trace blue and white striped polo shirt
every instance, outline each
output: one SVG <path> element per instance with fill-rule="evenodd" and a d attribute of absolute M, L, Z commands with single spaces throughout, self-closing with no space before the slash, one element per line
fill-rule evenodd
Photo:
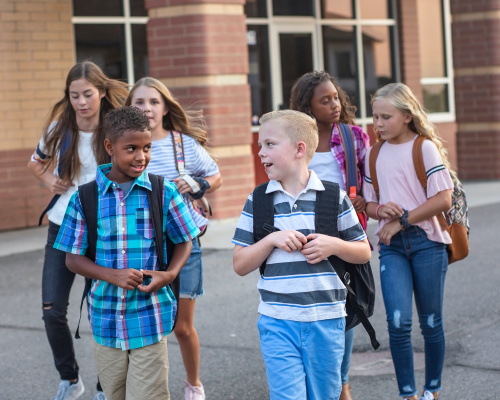
<path fill-rule="evenodd" d="M 259 314 L 278 319 L 306 322 L 344 317 L 346 314 L 345 309 L 346 289 L 327 259 L 315 264 L 309 264 L 304 256 L 298 251 L 290 253 L 275 247 L 268 257 L 264 276 L 259 277 L 258 287 L 260 294 Z M 315 232 L 315 209 L 316 191 L 325 190 L 323 184 L 314 172 L 310 170 L 310 179 L 305 189 L 295 198 L 284 190 L 279 182 L 270 180 L 266 193 L 274 193 L 274 225 L 281 230 L 296 230 L 306 235 Z M 344 190 L 340 190 L 339 211 L 337 221 L 331 221 L 338 224 L 339 237 L 346 241 L 359 241 L 365 239 L 366 235 L 359 222 L 354 209 Z M 254 244 L 253 231 L 253 197 L 251 193 L 246 202 L 238 223 L 232 243 L 245 247 Z"/>

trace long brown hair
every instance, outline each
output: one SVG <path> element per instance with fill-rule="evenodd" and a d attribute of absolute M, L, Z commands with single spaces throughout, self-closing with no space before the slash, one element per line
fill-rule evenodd
<path fill-rule="evenodd" d="M 357 109 L 356 106 L 352 105 L 348 95 L 339 85 L 335 78 L 332 77 L 328 72 L 322 71 L 314 71 L 302 75 L 295 83 L 291 91 L 290 105 L 290 109 L 303 112 L 314 118 L 311 112 L 310 106 L 310 102 L 314 94 L 314 89 L 323 82 L 331 82 L 337 90 L 341 106 L 341 110 L 339 122 L 351 125 L 355 125 L 355 113 Z"/>
<path fill-rule="evenodd" d="M 165 85 L 160 80 L 150 77 L 143 77 L 137 81 L 130 91 L 129 95 L 125 103 L 126 106 L 131 105 L 132 99 L 135 92 L 139 87 L 144 86 L 156 89 L 160 94 L 164 100 L 168 111 L 162 118 L 163 128 L 168 131 L 173 130 L 189 136 L 194 139 L 208 151 L 207 141 L 208 137 L 205 122 L 202 111 L 188 110 L 184 110 Z"/>
<path fill-rule="evenodd" d="M 107 77 L 97 65 L 90 61 L 84 61 L 74 65 L 67 75 L 63 98 L 54 105 L 44 126 L 44 139 L 47 151 L 50 156 L 49 162 L 45 165 L 45 170 L 55 162 L 67 131 L 70 135 L 70 149 L 64 153 L 63 157 L 59 162 L 65 166 L 62 179 L 70 181 L 80 173 L 80 162 L 78 152 L 78 145 L 79 131 L 76 121 L 76 114 L 71 103 L 69 93 L 69 86 L 74 81 L 83 78 L 98 89 L 100 93 L 105 92 L 105 96 L 101 100 L 98 126 L 93 136 L 93 151 L 98 165 L 110 162 L 104 146 L 104 133 L 103 124 L 104 116 L 109 110 L 122 106 L 128 94 L 128 85 L 124 83 Z M 51 123 L 55 122 L 53 128 L 49 130 Z"/>

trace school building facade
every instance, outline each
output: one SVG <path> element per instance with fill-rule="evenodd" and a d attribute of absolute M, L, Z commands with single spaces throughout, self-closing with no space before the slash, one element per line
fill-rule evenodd
<path fill-rule="evenodd" d="M 325 69 L 336 77 L 358 108 L 357 121 L 372 137 L 370 96 L 379 86 L 400 80 L 410 86 L 423 102 L 446 142 L 450 159 L 463 180 L 500 179 L 500 19 L 500 0 L 125 0 L 1 0 L 0 5 L 0 230 L 34 226 L 51 196 L 25 167 L 39 139 L 43 123 L 52 105 L 62 97 L 66 73 L 77 60 L 92 59 L 111 77 L 125 80 L 131 84 L 146 74 L 163 80 L 185 108 L 202 108 L 207 118 L 211 146 L 218 161 L 225 184 L 210 197 L 215 218 L 238 217 L 246 198 L 256 184 L 266 179 L 256 153 L 257 117 L 268 111 L 287 107 L 290 90 L 295 80 L 305 72 Z"/>

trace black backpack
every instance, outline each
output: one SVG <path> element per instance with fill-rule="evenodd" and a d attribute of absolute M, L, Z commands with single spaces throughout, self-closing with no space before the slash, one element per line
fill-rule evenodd
<path fill-rule="evenodd" d="M 160 271 L 167 271 L 173 252 L 175 244 L 165 234 L 167 250 L 167 263 L 163 263 L 163 232 L 162 228 L 163 214 L 163 207 L 164 177 L 159 175 L 149 174 L 149 178 L 152 186 L 152 191 L 147 191 L 150 215 L 153 225 L 158 262 Z M 79 198 L 82 206 L 87 226 L 88 236 L 88 246 L 85 256 L 89 258 L 92 262 L 95 262 L 95 258 L 97 238 L 97 214 L 98 194 L 96 181 L 95 180 L 78 187 Z M 80 316 L 77 329 L 75 335 L 76 339 L 80 338 L 79 331 L 82 309 L 84 302 L 87 297 L 92 285 L 92 279 L 85 277 L 85 285 L 80 306 Z M 173 330 L 176 324 L 178 315 L 180 283 L 179 273 L 170 286 L 177 302 L 177 308 L 172 329 Z"/>
<path fill-rule="evenodd" d="M 380 345 L 376 338 L 375 330 L 368 319 L 373 315 L 375 296 L 375 286 L 370 263 L 362 264 L 351 264 L 335 256 L 329 256 L 328 260 L 347 289 L 346 308 L 346 332 L 361 323 L 369 335 L 372 347 L 376 350 Z M 338 225 L 330 222 L 337 220 L 340 188 L 338 184 L 326 181 L 322 181 L 326 191 L 317 191 L 315 209 L 315 232 L 338 237 Z M 268 182 L 257 187 L 253 193 L 253 235 L 256 242 L 262 239 L 270 233 L 279 230 L 274 225 L 274 210 L 273 193 L 266 194 Z M 260 274 L 264 275 L 265 261 L 260 267 Z"/>

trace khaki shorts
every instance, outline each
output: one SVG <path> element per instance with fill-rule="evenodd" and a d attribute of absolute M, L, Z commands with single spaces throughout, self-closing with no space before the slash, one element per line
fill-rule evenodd
<path fill-rule="evenodd" d="M 125 351 L 100 345 L 94 339 L 94 354 L 96 361 L 98 374 L 101 385 L 108 400 L 152 400 L 170 400 L 168 385 L 168 368 L 167 337 L 165 336 L 161 341 L 151 345 L 136 349 Z"/>

